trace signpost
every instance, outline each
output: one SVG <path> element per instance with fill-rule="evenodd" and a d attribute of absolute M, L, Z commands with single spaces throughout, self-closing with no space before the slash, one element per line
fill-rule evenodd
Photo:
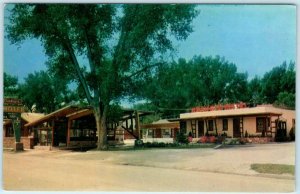
<path fill-rule="evenodd" d="M 12 98 L 4 98 L 4 118 L 7 119 L 11 119 L 12 121 L 15 139 L 16 140 L 15 145 L 15 149 L 16 151 L 23 150 L 23 143 L 21 143 L 21 113 L 24 112 L 24 108 L 21 100 L 20 99 Z"/>

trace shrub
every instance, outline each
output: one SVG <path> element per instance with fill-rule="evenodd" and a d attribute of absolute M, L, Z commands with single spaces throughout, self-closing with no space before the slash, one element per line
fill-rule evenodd
<path fill-rule="evenodd" d="M 183 132 L 179 132 L 178 134 L 177 132 L 176 138 L 176 142 L 180 143 L 187 144 L 189 143 L 188 138 Z"/>
<path fill-rule="evenodd" d="M 143 145 L 143 141 L 141 140 L 135 140 L 134 145 L 136 147 L 142 147 Z"/>
<path fill-rule="evenodd" d="M 159 142 L 158 145 L 158 147 L 166 147 L 166 144 L 163 142 Z"/>
<path fill-rule="evenodd" d="M 245 133 L 245 137 L 248 138 L 248 133 L 246 129 Z"/>
<path fill-rule="evenodd" d="M 220 135 L 223 137 L 227 137 L 227 133 L 225 132 L 222 132 L 224 133 Z"/>
<path fill-rule="evenodd" d="M 209 139 L 210 144 L 211 143 L 215 143 L 216 141 L 216 137 L 214 136 L 210 136 Z"/>
<path fill-rule="evenodd" d="M 202 136 L 199 140 L 200 143 L 206 143 L 208 141 L 208 137 L 206 136 Z"/>
<path fill-rule="evenodd" d="M 152 143 L 151 142 L 147 142 L 143 145 L 146 147 L 151 147 L 152 145 Z"/>
<path fill-rule="evenodd" d="M 289 133 L 290 139 L 291 141 L 295 141 L 295 132 L 294 127 L 292 127 Z"/>
<path fill-rule="evenodd" d="M 287 129 L 284 129 L 280 128 L 276 130 L 275 141 L 278 142 L 282 142 L 287 141 L 286 130 Z"/>

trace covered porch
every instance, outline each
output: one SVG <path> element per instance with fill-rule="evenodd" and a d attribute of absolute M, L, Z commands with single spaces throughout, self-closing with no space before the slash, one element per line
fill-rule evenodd
<path fill-rule="evenodd" d="M 192 134 L 193 138 L 200 138 L 201 136 L 208 135 L 218 136 L 225 135 L 229 137 L 243 137 L 251 135 L 254 136 L 270 137 L 275 138 L 276 130 L 282 122 L 281 121 L 281 117 L 282 113 L 275 111 L 269 109 L 264 107 L 256 107 L 254 108 L 248 108 L 228 110 L 223 110 L 202 112 L 186 113 L 180 115 L 181 130 Z"/>

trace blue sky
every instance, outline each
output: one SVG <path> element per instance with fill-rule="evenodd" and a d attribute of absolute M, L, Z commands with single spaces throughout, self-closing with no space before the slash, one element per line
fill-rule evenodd
<path fill-rule="evenodd" d="M 225 58 L 228 61 L 236 64 L 239 72 L 248 72 L 250 80 L 256 75 L 261 76 L 266 72 L 279 65 L 284 61 L 296 61 L 296 6 L 290 5 L 199 5 L 200 15 L 193 21 L 194 31 L 185 42 L 175 42 L 175 45 L 178 50 L 177 57 L 182 57 L 190 60 L 194 55 L 210 56 L 214 56 L 218 55 Z M 45 62 L 47 59 L 43 52 L 43 48 L 38 40 L 26 40 L 20 47 L 13 45 L 12 46 L 6 38 L 4 40 L 4 71 L 12 75 L 18 76 L 20 81 L 30 73 L 37 71 L 46 69 Z M 5 12 L 6 17 L 8 12 Z"/>

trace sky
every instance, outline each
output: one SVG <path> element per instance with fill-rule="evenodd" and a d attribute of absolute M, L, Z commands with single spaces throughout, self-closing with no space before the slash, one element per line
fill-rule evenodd
<path fill-rule="evenodd" d="M 177 49 L 177 57 L 189 59 L 196 55 L 209 56 L 214 56 L 218 55 L 237 65 L 238 72 L 247 72 L 249 80 L 253 78 L 257 75 L 261 77 L 265 72 L 270 71 L 273 67 L 281 65 L 285 61 L 296 61 L 296 6 L 290 5 L 197 5 L 201 13 L 193 20 L 194 32 L 183 42 L 175 42 L 174 44 Z M 30 73 L 35 71 L 46 70 L 45 62 L 48 58 L 44 55 L 43 48 L 38 40 L 26 40 L 19 46 L 13 45 L 4 37 L 4 72 L 18 77 L 20 82 Z M 5 17 L 8 17 L 8 12 L 4 11 Z M 4 18 L 5 25 L 8 20 Z"/>

